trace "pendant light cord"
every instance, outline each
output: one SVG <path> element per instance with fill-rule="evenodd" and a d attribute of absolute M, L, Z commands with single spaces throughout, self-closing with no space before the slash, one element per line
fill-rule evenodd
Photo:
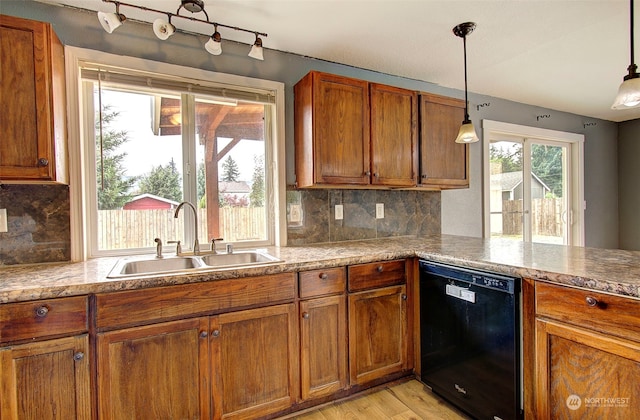
<path fill-rule="evenodd" d="M 634 4 L 634 0 L 630 0 L 630 53 L 631 65 L 635 65 L 634 56 Z"/>
<path fill-rule="evenodd" d="M 465 121 L 463 122 L 467 123 L 470 120 L 468 112 L 468 98 L 467 77 L 467 62 L 466 41 L 466 34 L 463 38 L 464 60 L 464 68 L 465 90 Z"/>

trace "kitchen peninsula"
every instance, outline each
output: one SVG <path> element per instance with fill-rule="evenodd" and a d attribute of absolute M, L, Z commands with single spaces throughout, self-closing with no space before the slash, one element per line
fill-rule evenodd
<path fill-rule="evenodd" d="M 127 379 L 126 370 L 121 369 L 124 358 L 138 355 L 126 346 L 136 343 L 151 363 L 158 354 L 150 350 L 157 344 L 176 357 L 189 349 L 179 360 L 194 358 L 193 371 L 183 372 L 201 380 L 175 387 L 198 387 L 186 412 L 200 418 L 267 418 L 338 398 L 404 376 L 419 374 L 419 307 L 414 296 L 420 292 L 415 266 L 418 258 L 522 277 L 523 309 L 525 414 L 551 416 L 568 407 L 564 402 L 567 383 L 577 386 L 571 392 L 583 398 L 592 397 L 596 384 L 628 402 L 610 415 L 639 409 L 640 397 L 634 383 L 640 373 L 640 252 L 571 247 L 441 235 L 425 237 L 403 237 L 292 247 L 271 247 L 266 250 L 283 262 L 247 268 L 118 279 L 106 278 L 117 258 L 103 258 L 77 263 L 12 266 L 0 269 L 0 363 L 7 366 L 31 346 L 66 348 L 76 362 L 78 385 L 98 382 L 91 392 L 76 389 L 76 398 L 86 402 L 79 406 L 87 417 L 98 411 L 101 417 L 112 417 L 114 406 L 126 409 L 135 403 L 135 390 L 120 391 L 114 378 Z M 257 382 L 234 376 L 233 371 L 264 351 L 264 346 L 273 347 L 268 353 L 281 373 L 267 383 L 271 398 L 260 395 L 249 401 L 229 390 L 241 380 L 245 388 Z M 309 366 L 320 341 L 314 341 L 315 324 L 304 324 L 321 314 L 335 350 L 335 377 L 320 385 Z M 398 351 L 384 366 L 362 364 L 361 353 L 376 351 L 362 346 L 370 338 L 388 340 L 384 348 Z M 370 308 L 377 306 L 385 309 L 375 314 L 400 327 L 393 333 L 362 338 L 362 334 L 377 334 L 358 327 L 360 321 L 372 323 Z M 606 374 L 582 382 L 565 362 L 570 354 L 591 368 L 607 363 Z M 56 303 L 65 302 L 60 311 L 69 311 L 73 324 L 56 323 Z M 277 339 L 258 332 L 280 328 Z M 119 402 L 107 408 L 99 402 L 107 400 Z M 87 418 L 78 411 L 71 411 L 74 418 Z M 97 370 L 101 379 L 88 379 Z M 238 326 L 251 324 L 250 333 Z M 54 327 L 46 327 L 47 313 Z M 154 375 L 134 369 L 135 374 Z M 230 362 L 224 355 L 234 355 Z"/>

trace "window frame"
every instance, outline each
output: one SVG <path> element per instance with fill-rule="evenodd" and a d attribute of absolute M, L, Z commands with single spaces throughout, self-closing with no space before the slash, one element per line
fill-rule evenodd
<path fill-rule="evenodd" d="M 489 120 L 482 120 L 483 136 L 483 229 L 484 237 L 491 238 L 490 217 L 490 148 L 491 140 L 504 137 L 506 140 L 527 139 L 539 144 L 547 143 L 552 145 L 563 144 L 568 147 L 568 171 L 570 179 L 570 197 L 568 201 L 571 224 L 569 228 L 569 235 L 570 245 L 577 246 L 585 246 L 584 212 L 587 204 L 584 199 L 584 135 L 580 134 L 507 123 Z M 531 182 L 526 176 L 522 178 L 525 183 Z M 530 172 L 530 168 L 523 168 L 524 173 Z"/>
<path fill-rule="evenodd" d="M 192 79 L 232 86 L 236 88 L 267 90 L 275 92 L 275 103 L 270 108 L 271 112 L 265 112 L 265 130 L 269 130 L 271 138 L 271 149 L 265 152 L 265 177 L 272 180 L 272 195 L 265 198 L 271 202 L 267 212 L 268 234 L 273 236 L 268 239 L 267 245 L 282 246 L 286 245 L 286 222 L 285 129 L 285 88 L 284 83 L 198 69 L 133 57 L 116 55 L 95 50 L 66 46 L 65 53 L 69 155 L 71 242 L 71 261 L 82 261 L 92 258 L 110 255 L 127 255 L 137 253 L 148 253 L 153 251 L 153 246 L 146 248 L 123 250 L 99 251 L 92 246 L 91 237 L 88 227 L 94 221 L 91 212 L 95 210 L 95 205 L 90 198 L 91 188 L 95 186 L 95 175 L 90 173 L 94 157 L 92 144 L 84 144 L 83 137 L 85 127 L 92 126 L 92 121 L 84 120 L 83 90 L 87 87 L 83 83 L 80 72 L 81 63 L 89 61 L 95 63 L 121 67 L 130 70 L 160 74 L 172 77 Z"/>

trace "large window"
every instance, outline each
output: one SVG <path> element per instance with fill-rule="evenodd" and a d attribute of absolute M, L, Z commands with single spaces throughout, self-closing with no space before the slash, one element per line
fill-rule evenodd
<path fill-rule="evenodd" d="M 485 161 L 485 236 L 514 238 L 528 242 L 584 245 L 582 161 L 582 135 L 488 121 L 484 121 Z"/>
<path fill-rule="evenodd" d="M 155 247 L 154 238 L 161 238 L 163 242 L 181 241 L 183 250 L 191 249 L 197 238 L 201 248 L 208 249 L 213 238 L 222 248 L 226 242 L 239 246 L 264 246 L 278 243 L 279 198 L 282 181 L 278 175 L 278 138 L 275 123 L 278 90 L 251 87 L 248 78 L 246 86 L 218 82 L 219 75 L 209 72 L 206 79 L 192 78 L 166 73 L 139 70 L 143 60 L 133 59 L 136 69 L 106 61 L 76 57 L 81 127 L 78 131 L 84 151 L 83 179 L 85 255 L 92 256 L 149 252 Z M 192 205 L 183 205 L 176 219 L 176 210 L 183 201 Z"/>

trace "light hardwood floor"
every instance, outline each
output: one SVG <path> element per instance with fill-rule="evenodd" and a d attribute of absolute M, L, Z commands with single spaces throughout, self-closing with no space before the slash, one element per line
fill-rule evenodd
<path fill-rule="evenodd" d="M 379 388 L 372 392 L 368 392 L 302 412 L 283 417 L 277 420 L 291 419 L 310 420 L 386 420 L 390 419 L 395 420 L 423 419 L 464 420 L 470 419 L 434 394 L 424 385 L 415 379 L 400 383 L 396 382 Z"/>

